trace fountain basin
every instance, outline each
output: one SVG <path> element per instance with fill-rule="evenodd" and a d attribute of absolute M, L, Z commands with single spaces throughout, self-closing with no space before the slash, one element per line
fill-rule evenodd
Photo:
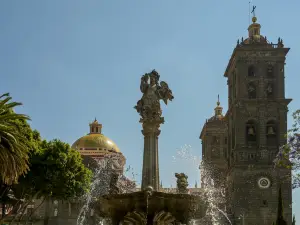
<path fill-rule="evenodd" d="M 205 213 L 205 204 L 200 197 L 188 194 L 179 194 L 150 191 L 142 191 L 133 193 L 110 195 L 102 196 L 97 203 L 96 210 L 100 216 L 112 219 L 112 225 L 127 224 L 125 220 L 134 220 L 136 224 L 144 225 L 165 223 L 166 221 L 179 222 L 185 224 L 187 224 L 189 220 L 194 218 L 196 211 L 197 213 L 197 217 L 203 217 Z M 129 219 L 133 217 L 137 219 Z"/>

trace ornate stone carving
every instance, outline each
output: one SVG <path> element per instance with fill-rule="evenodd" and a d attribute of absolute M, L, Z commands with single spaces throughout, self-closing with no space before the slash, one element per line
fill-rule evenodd
<path fill-rule="evenodd" d="M 162 114 L 160 103 L 160 100 L 163 100 L 166 105 L 169 99 L 171 102 L 174 98 L 172 92 L 169 88 L 167 82 L 161 81 L 159 86 L 159 79 L 160 75 L 154 70 L 153 71 L 142 76 L 141 80 L 140 89 L 143 94 L 142 98 L 138 101 L 136 106 L 134 107 L 140 115 L 143 121 L 163 121 L 161 116 Z M 150 83 L 149 81 L 150 78 Z"/>
<path fill-rule="evenodd" d="M 276 61 L 265 61 L 266 64 L 272 68 L 273 68 L 273 67 L 276 63 Z"/>
<path fill-rule="evenodd" d="M 273 90 L 272 83 L 267 83 L 265 87 L 265 96 L 267 97 L 271 97 L 273 94 Z"/>
<path fill-rule="evenodd" d="M 177 189 L 179 193 L 188 193 L 188 188 L 187 190 L 188 185 L 188 181 L 187 180 L 188 176 L 186 174 L 182 173 L 175 173 L 175 177 L 177 178 Z"/>
<path fill-rule="evenodd" d="M 245 51 L 243 55 L 245 57 L 263 57 L 261 58 L 270 56 L 273 54 L 269 51 Z"/>
<path fill-rule="evenodd" d="M 262 177 L 258 179 L 257 183 L 259 188 L 264 189 L 266 189 L 270 187 L 271 183 L 270 179 L 269 179 L 266 177 Z"/>
<path fill-rule="evenodd" d="M 256 87 L 253 83 L 249 83 L 248 86 L 248 90 L 247 88 L 248 92 L 248 97 L 251 99 L 255 99 L 257 97 L 256 94 Z"/>
<path fill-rule="evenodd" d="M 260 60 L 259 60 L 255 58 L 252 58 L 254 59 L 240 57 L 238 61 L 238 62 L 242 62 L 246 64 L 251 65 L 260 63 Z"/>
<path fill-rule="evenodd" d="M 174 224 L 176 221 L 175 217 L 169 212 L 161 211 L 157 213 L 156 213 L 153 220 L 153 224 L 156 225 L 165 225 Z"/>
<path fill-rule="evenodd" d="M 147 223 L 146 214 L 144 212 L 140 212 L 135 211 L 127 213 L 125 217 L 124 216 L 124 220 L 119 224 L 126 225 L 146 225 Z"/>

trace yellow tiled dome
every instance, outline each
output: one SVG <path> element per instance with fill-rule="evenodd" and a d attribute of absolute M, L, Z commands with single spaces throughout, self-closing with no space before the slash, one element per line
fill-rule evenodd
<path fill-rule="evenodd" d="M 72 148 L 73 148 L 82 152 L 82 151 L 87 150 L 91 151 L 104 152 L 102 153 L 112 152 L 121 153 L 118 147 L 112 140 L 105 136 L 101 133 L 102 128 L 102 124 L 98 123 L 97 119 L 95 118 L 94 122 L 93 122 L 89 124 L 90 128 L 90 133 L 80 138 L 73 143 Z"/>
<path fill-rule="evenodd" d="M 87 135 L 82 137 L 75 141 L 73 145 L 72 144 L 72 148 L 79 150 L 102 150 L 107 151 L 120 152 L 119 148 L 118 147 L 113 141 L 102 134 L 100 133 L 91 133 Z"/>

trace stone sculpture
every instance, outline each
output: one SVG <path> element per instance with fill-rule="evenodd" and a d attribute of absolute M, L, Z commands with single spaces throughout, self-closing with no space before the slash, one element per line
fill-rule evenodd
<path fill-rule="evenodd" d="M 169 88 L 167 83 L 163 81 L 161 81 L 159 85 L 159 82 L 158 84 L 160 75 L 154 70 L 153 71 L 142 76 L 141 80 L 140 89 L 143 94 L 142 98 L 138 101 L 136 106 L 134 107 L 140 115 L 141 116 L 143 120 L 153 121 L 154 120 L 160 120 L 161 118 L 162 111 L 161 110 L 160 104 L 160 100 L 163 100 L 165 104 L 167 104 L 169 99 L 171 102 L 174 98 L 172 94 L 172 92 Z M 149 81 L 150 78 L 150 83 Z"/>
<path fill-rule="evenodd" d="M 186 174 L 182 173 L 175 173 L 175 177 L 177 178 L 177 188 L 179 193 L 188 193 L 188 188 L 187 190 L 188 184 L 188 180 L 187 182 L 188 176 Z"/>

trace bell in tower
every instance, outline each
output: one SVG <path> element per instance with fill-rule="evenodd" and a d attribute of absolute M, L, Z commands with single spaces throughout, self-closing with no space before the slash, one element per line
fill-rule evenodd
<path fill-rule="evenodd" d="M 248 135 L 253 136 L 255 135 L 255 132 L 253 127 L 251 125 L 248 129 Z"/>
<path fill-rule="evenodd" d="M 274 135 L 275 135 L 275 132 L 273 126 L 269 126 L 267 130 L 267 135 L 271 135 L 269 136 Z"/>

